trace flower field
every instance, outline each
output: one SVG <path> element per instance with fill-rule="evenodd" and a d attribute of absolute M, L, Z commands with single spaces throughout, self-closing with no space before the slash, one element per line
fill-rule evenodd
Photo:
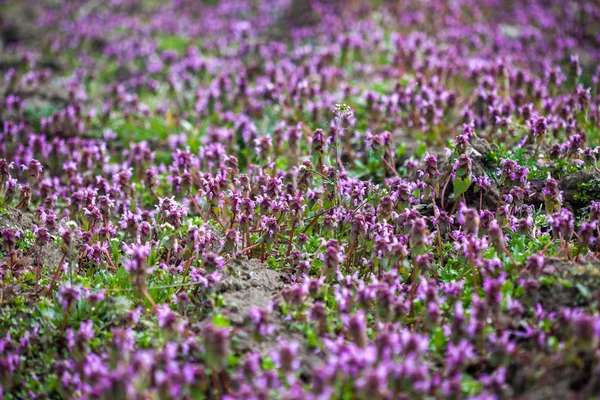
<path fill-rule="evenodd" d="M 437 1 L 327 0 L 0 0 L 0 399 L 317 399 L 600 399 L 600 3 L 592 0 L 441 0 Z"/>

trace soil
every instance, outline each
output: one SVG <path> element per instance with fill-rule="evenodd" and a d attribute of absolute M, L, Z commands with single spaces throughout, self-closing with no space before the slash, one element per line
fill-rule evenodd
<path fill-rule="evenodd" d="M 2 13 L 0 13 L 0 39 L 5 46 L 29 43 L 37 39 L 41 36 L 41 32 L 36 22 L 37 18 L 36 9 L 23 4 L 21 5 L 18 4 L 10 6 L 11 10 L 10 15 Z"/>
<path fill-rule="evenodd" d="M 19 274 L 26 270 L 35 271 L 39 257 L 40 265 L 48 271 L 54 271 L 62 259 L 63 254 L 59 246 L 52 239 L 40 249 L 35 243 L 27 256 L 22 256 L 18 259 L 17 264 L 10 267 L 13 273 Z M 34 231 L 34 220 L 32 215 L 21 211 L 12 207 L 7 207 L 0 215 L 0 232 L 6 229 Z M 22 296 L 24 292 L 21 286 L 24 283 L 18 281 L 5 286 L 0 290 L 0 304 L 14 296 Z M 6 265 L 3 253 L 0 259 L 0 275 L 5 274 Z M 49 232 L 52 236 L 57 232 Z"/>
<path fill-rule="evenodd" d="M 34 220 L 32 215 L 12 207 L 7 207 L 5 213 L 0 214 L 0 231 L 9 228 L 15 230 L 28 230 L 33 231 L 34 227 Z M 41 265 L 47 268 L 52 269 L 60 263 L 63 254 L 59 246 L 52 240 L 51 240 L 42 247 L 40 258 Z M 29 263 L 35 263 L 37 259 L 39 250 L 36 244 L 30 255 Z M 51 235 L 57 232 L 51 232 L 50 231 Z"/>
<path fill-rule="evenodd" d="M 600 260 L 596 259 L 586 259 L 582 258 L 577 261 L 553 260 L 552 259 L 547 262 L 547 267 L 552 275 L 561 278 L 570 283 L 576 282 L 576 286 L 566 286 L 558 281 L 550 286 L 542 286 L 540 289 L 539 301 L 547 312 L 555 312 L 565 307 L 578 307 L 583 308 L 588 306 L 593 302 L 598 300 L 600 292 Z"/>
<path fill-rule="evenodd" d="M 563 365 L 559 365 L 555 369 L 541 373 L 538 371 L 528 370 L 517 368 L 512 372 L 513 377 L 509 371 L 509 379 L 514 378 L 519 381 L 522 387 L 516 389 L 526 389 L 524 390 L 518 390 L 514 398 L 517 400 L 574 400 L 598 398 L 592 394 L 594 388 L 589 384 L 590 372 L 587 367 L 579 368 L 570 367 Z"/>
<path fill-rule="evenodd" d="M 596 383 L 592 381 L 593 371 L 593 364 L 589 358 L 589 354 L 583 352 L 578 356 L 581 364 L 577 367 L 563 359 L 555 359 L 549 354 L 546 361 L 548 365 L 554 366 L 543 371 L 531 369 L 524 360 L 515 360 L 507 372 L 507 381 L 513 390 L 515 399 L 524 400 L 584 399 L 597 398 L 600 389 Z M 537 295 L 525 299 L 533 304 L 540 303 L 546 312 L 555 313 L 566 308 L 576 308 L 585 309 L 599 300 L 600 288 L 600 260 L 594 257 L 585 258 L 581 257 L 574 261 L 568 261 L 560 259 L 547 259 L 545 273 L 562 279 L 566 282 L 576 282 L 577 286 L 564 285 L 561 281 L 541 287 Z M 524 342 L 524 346 L 531 345 Z"/>
<path fill-rule="evenodd" d="M 218 285 L 217 292 L 221 294 L 226 306 L 221 310 L 231 323 L 234 328 L 234 344 L 237 352 L 246 353 L 254 350 L 260 352 L 261 356 L 270 356 L 271 351 L 277 349 L 280 341 L 288 342 L 295 341 L 300 344 L 298 355 L 305 371 L 309 374 L 320 361 L 321 357 L 314 350 L 309 348 L 302 333 L 293 330 L 285 320 L 284 316 L 276 309 L 270 313 L 270 322 L 275 326 L 272 334 L 256 340 L 251 322 L 249 318 L 249 312 L 254 307 L 266 309 L 271 301 L 275 300 L 288 279 L 288 274 L 268 268 L 256 259 L 235 259 L 229 266 L 229 275 Z"/>
<path fill-rule="evenodd" d="M 600 182 L 599 175 L 590 172 L 580 171 L 573 174 L 566 175 L 559 182 L 559 186 L 563 193 L 563 199 L 567 207 L 572 208 L 572 211 L 577 211 L 583 207 L 589 205 L 589 200 L 600 200 Z M 591 184 L 584 188 L 581 187 L 581 184 Z"/>

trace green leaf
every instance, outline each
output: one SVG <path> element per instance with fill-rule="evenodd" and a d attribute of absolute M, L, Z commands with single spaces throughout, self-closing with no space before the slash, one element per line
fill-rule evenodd
<path fill-rule="evenodd" d="M 577 289 L 582 296 L 587 299 L 591 297 L 591 294 L 587 287 L 583 286 L 581 283 L 577 283 L 576 286 Z"/>
<path fill-rule="evenodd" d="M 276 368 L 275 365 L 275 364 L 271 358 L 270 357 L 266 357 L 262 360 L 262 364 L 261 366 L 263 370 L 272 370 Z"/>
<path fill-rule="evenodd" d="M 424 142 L 420 142 L 415 154 L 417 158 L 419 158 L 423 157 L 427 150 L 427 144 Z"/>
<path fill-rule="evenodd" d="M 463 178 L 457 177 L 457 178 L 453 180 L 454 196 L 457 199 L 464 193 L 468 190 L 471 185 L 472 181 L 471 176 Z"/>
<path fill-rule="evenodd" d="M 213 315 L 212 322 L 214 326 L 222 328 L 226 328 L 230 326 L 230 322 L 228 321 L 226 317 L 220 314 Z"/>
<path fill-rule="evenodd" d="M 308 329 L 306 333 L 307 344 L 309 348 L 313 348 L 313 349 L 318 347 L 319 340 L 317 335 L 314 330 L 310 329 Z"/>
<path fill-rule="evenodd" d="M 439 327 L 437 329 L 436 327 L 431 337 L 431 342 L 434 347 L 438 350 L 440 350 L 444 349 L 447 341 L 447 338 L 443 330 L 443 328 Z"/>
<path fill-rule="evenodd" d="M 466 373 L 462 375 L 462 381 L 461 383 L 463 391 L 468 395 L 471 396 L 475 395 L 480 392 L 483 388 L 483 384 L 474 378 L 470 375 Z"/>

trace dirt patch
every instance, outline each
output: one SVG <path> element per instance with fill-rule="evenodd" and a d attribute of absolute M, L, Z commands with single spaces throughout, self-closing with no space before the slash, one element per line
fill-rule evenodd
<path fill-rule="evenodd" d="M 513 398 L 522 400 L 561 399 L 578 399 L 597 398 L 600 389 L 593 379 L 595 367 L 594 359 L 587 350 L 581 350 L 575 358 L 557 357 L 550 353 L 540 352 L 535 356 L 535 360 L 515 358 L 508 369 L 506 380 L 514 394 Z M 557 313 L 566 308 L 592 309 L 596 307 L 600 288 L 600 260 L 592 256 L 572 261 L 557 259 L 548 259 L 546 263 L 545 275 L 558 278 L 551 284 L 542 285 L 536 295 L 526 295 L 522 300 L 523 304 L 533 308 L 538 302 L 547 313 Z M 520 344 L 526 348 L 536 345 L 529 339 Z"/>
<path fill-rule="evenodd" d="M 566 307 L 576 307 L 585 308 L 597 300 L 600 292 L 600 260 L 593 258 L 581 258 L 577 262 L 573 261 L 550 259 L 546 265 L 546 272 L 559 279 L 551 285 L 544 285 L 540 288 L 539 295 L 533 300 L 540 303 L 547 312 L 556 312 Z"/>
<path fill-rule="evenodd" d="M 239 259 L 230 263 L 230 275 L 225 278 L 217 288 L 217 292 L 221 294 L 226 306 L 221 310 L 235 328 L 234 338 L 235 348 L 239 352 L 244 353 L 254 350 L 259 351 L 262 357 L 270 356 L 271 351 L 278 348 L 278 344 L 282 341 L 290 342 L 295 341 L 300 344 L 299 354 L 304 372 L 308 375 L 320 361 L 320 357 L 316 354 L 314 349 L 309 349 L 303 334 L 290 328 L 279 311 L 274 310 L 269 314 L 270 322 L 274 327 L 273 332 L 259 340 L 255 338 L 252 324 L 249 317 L 250 310 L 255 307 L 265 309 L 269 306 L 270 302 L 275 299 L 278 293 L 283 287 L 288 277 L 285 273 L 268 268 L 256 259 L 245 260 Z"/>
<path fill-rule="evenodd" d="M 550 370 L 536 370 L 521 366 L 514 366 L 507 372 L 507 380 L 511 383 L 516 394 L 513 399 L 520 400 L 567 400 L 571 399 L 575 400 L 593 398 L 597 398 L 597 388 L 590 384 L 591 371 L 590 370 L 591 365 L 588 363 L 581 368 L 561 364 Z"/>
<path fill-rule="evenodd" d="M 224 293 L 243 290 L 256 287 L 274 291 L 281 289 L 283 284 L 286 280 L 287 276 L 285 273 L 265 267 L 258 259 L 246 259 L 238 258 L 229 264 L 229 275 L 218 285 L 218 292 Z"/>
<path fill-rule="evenodd" d="M 13 5 L 7 6 L 6 10 L 0 13 L 0 40 L 7 46 L 21 44 L 31 44 L 43 36 L 43 32 L 37 23 L 38 13 L 38 9 L 28 4 L 20 4 L 16 3 Z"/>
<path fill-rule="evenodd" d="M 589 205 L 590 201 L 600 199 L 600 174 L 584 171 L 580 171 L 573 174 L 570 174 L 559 180 L 559 187 L 563 192 L 563 198 L 566 205 L 574 211 L 578 211 L 583 207 Z"/>
<path fill-rule="evenodd" d="M 9 229 L 25 231 L 26 230 L 33 231 L 34 227 L 34 219 L 31 214 L 23 212 L 12 207 L 7 207 L 4 212 L 0 215 L 0 230 Z M 42 247 L 40 258 L 41 265 L 47 268 L 54 268 L 59 264 L 62 258 L 62 252 L 59 246 L 52 240 L 51 240 Z M 39 249 L 35 246 L 30 255 L 30 263 L 37 259 Z M 53 235 L 57 232 L 49 232 Z"/>
<path fill-rule="evenodd" d="M 17 95 L 27 101 L 27 106 L 34 108 L 42 108 L 50 106 L 60 107 L 61 108 L 66 106 L 71 102 L 75 102 L 75 99 L 70 97 L 67 89 L 57 84 L 48 83 L 50 84 L 42 85 L 36 88 L 24 88 L 13 91 L 13 94 Z"/>

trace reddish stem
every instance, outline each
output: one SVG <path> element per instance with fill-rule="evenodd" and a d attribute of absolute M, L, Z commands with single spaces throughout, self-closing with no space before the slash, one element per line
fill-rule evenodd
<path fill-rule="evenodd" d="M 116 271 L 117 269 L 108 250 L 105 249 L 104 252 L 105 256 L 106 255 L 109 265 L 110 266 L 112 270 Z"/>
<path fill-rule="evenodd" d="M 142 288 L 142 290 L 141 291 L 144 296 L 151 304 L 154 310 L 158 309 L 157 308 L 157 306 L 155 302 L 148 292 L 146 288 Z"/>
<path fill-rule="evenodd" d="M 297 219 L 295 217 L 292 224 L 291 232 L 290 233 L 288 246 L 287 250 L 286 257 L 289 257 L 292 247 L 292 243 L 293 237 L 295 230 L 296 223 Z"/>
<path fill-rule="evenodd" d="M 385 159 L 385 155 L 384 157 L 383 155 L 382 160 L 387 167 L 393 172 L 395 176 L 399 178 L 399 175 L 395 168 Z"/>
<path fill-rule="evenodd" d="M 450 181 L 450 176 L 448 176 L 445 181 L 441 194 L 441 205 L 443 210 L 444 210 L 446 209 L 445 204 L 445 200 L 444 202 L 445 196 L 445 192 L 447 188 L 447 186 Z"/>
<path fill-rule="evenodd" d="M 503 185 L 500 192 L 497 204 L 496 210 L 496 214 L 498 213 L 502 200 L 506 186 L 504 185 Z"/>
<path fill-rule="evenodd" d="M 50 285 L 47 290 L 47 294 L 51 294 L 54 289 L 55 286 L 61 271 L 63 263 L 66 257 L 66 253 L 64 253 L 62 258 L 57 267 L 53 276 L 53 278 Z"/>

